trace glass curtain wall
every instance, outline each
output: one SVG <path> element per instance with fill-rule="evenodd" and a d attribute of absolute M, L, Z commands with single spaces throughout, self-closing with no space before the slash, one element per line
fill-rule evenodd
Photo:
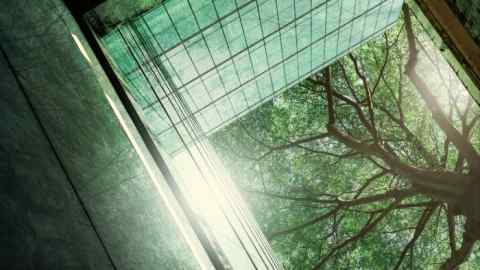
<path fill-rule="evenodd" d="M 158 99 L 149 88 L 160 89 L 159 85 L 168 82 L 152 80 L 151 66 L 161 64 L 164 75 L 189 107 L 204 132 L 210 134 L 292 85 L 322 68 L 361 43 L 382 32 L 398 18 L 403 0 L 306 0 L 302 1 L 286 0 L 229 0 L 215 1 L 167 0 L 161 5 L 121 25 L 102 38 L 103 43 L 110 53 L 122 76 L 130 86 L 130 93 L 143 111 L 151 130 L 169 153 L 177 151 L 182 145 L 175 137 L 173 126 L 184 120 L 175 116 L 174 110 L 166 101 L 170 93 L 158 93 Z M 174 118 L 170 122 L 162 111 L 160 101 L 165 104 L 167 110 Z M 187 132 L 179 126 L 180 132 Z"/>

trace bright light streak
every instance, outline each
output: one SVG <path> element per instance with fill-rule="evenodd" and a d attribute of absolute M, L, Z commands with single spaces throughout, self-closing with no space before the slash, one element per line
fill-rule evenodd
<path fill-rule="evenodd" d="M 71 33 L 71 35 L 80 51 L 86 60 L 90 63 L 92 63 L 91 60 L 88 55 L 80 40 L 78 38 L 74 33 Z"/>
<path fill-rule="evenodd" d="M 417 66 L 417 70 L 421 75 L 430 88 L 436 90 L 432 92 L 437 98 L 444 110 L 446 114 L 452 106 L 457 106 L 460 110 L 464 110 L 471 96 L 463 83 L 457 75 L 455 71 L 445 59 L 438 48 L 433 43 L 430 39 L 421 40 L 424 50 L 420 50 L 419 59 Z"/>
<path fill-rule="evenodd" d="M 108 94 L 104 94 L 113 110 L 123 129 L 133 146 L 145 167 L 150 177 L 168 210 L 168 211 L 173 218 L 175 223 L 183 236 L 195 257 L 197 262 L 199 263 L 202 269 L 206 270 L 211 269 L 204 261 L 199 253 L 198 248 L 194 248 L 197 246 L 192 238 L 190 233 L 187 232 L 186 227 L 184 223 L 178 215 L 178 212 L 174 208 L 169 198 L 165 191 L 167 187 L 164 187 L 157 181 L 158 175 L 152 167 L 144 155 L 142 150 L 140 146 L 125 122 L 124 118 L 122 116 L 117 107 Z"/>
<path fill-rule="evenodd" d="M 215 176 L 211 175 L 207 165 L 203 161 L 203 160 L 195 155 L 196 151 L 192 148 L 190 153 L 193 153 L 193 160 L 188 151 L 183 151 L 177 154 L 173 158 L 173 162 L 177 170 L 176 170 L 179 176 L 178 179 L 182 181 L 188 181 L 181 184 L 187 190 L 189 202 L 195 209 L 196 211 L 200 212 L 205 219 L 214 224 L 218 224 L 224 220 L 224 218 L 219 210 L 219 207 L 217 203 L 223 196 L 218 196 L 221 191 L 215 190 L 219 186 L 211 182 Z M 225 177 L 222 175 L 216 175 L 219 177 Z M 205 182 L 210 181 L 210 185 Z M 204 175 L 207 179 L 203 179 Z M 204 174 L 202 177 L 202 171 Z"/>

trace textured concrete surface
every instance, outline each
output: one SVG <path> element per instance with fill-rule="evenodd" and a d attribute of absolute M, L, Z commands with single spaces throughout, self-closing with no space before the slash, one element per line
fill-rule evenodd
<path fill-rule="evenodd" d="M 1 165 L 0 170 L 0 269 L 110 269 L 109 264 L 74 195 L 66 180 L 65 175 L 40 129 L 22 94 L 11 72 L 6 66 L 5 59 L 0 58 L 0 87 L 2 93 L 0 103 L 0 117 L 1 121 L 0 136 Z"/>
<path fill-rule="evenodd" d="M 187 246 L 175 227 L 142 163 L 123 131 L 105 96 L 112 89 L 69 13 L 60 0 L 5 0 L 0 11 L 0 43 L 19 78 L 19 82 L 15 80 L 12 70 L 7 67 L 5 59 L 0 59 L 0 237 L 0 269 L 112 269 L 102 248 L 66 179 L 66 173 L 70 176 L 86 206 L 118 269 L 188 269 L 199 269 Z M 39 123 L 34 117 L 19 88 L 20 84 L 24 86 L 27 94 L 39 116 Z M 53 149 L 48 145 L 47 136 L 53 142 Z M 66 171 L 61 170 L 60 162 L 64 164 Z M 46 128 L 46 134 L 40 128 L 40 124 Z M 55 159 L 54 150 L 58 153 L 59 159 Z"/>

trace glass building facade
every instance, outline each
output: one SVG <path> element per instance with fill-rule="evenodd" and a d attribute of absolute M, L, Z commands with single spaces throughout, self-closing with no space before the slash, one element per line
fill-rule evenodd
<path fill-rule="evenodd" d="M 308 76 L 314 73 L 369 39 L 381 33 L 398 18 L 404 0 L 223 0 L 219 1 L 205 0 L 167 0 L 157 7 L 121 25 L 101 39 L 126 83 L 133 98 L 144 113 L 145 121 L 158 141 L 168 153 L 173 153 L 182 146 L 177 134 L 188 134 L 186 128 L 180 124 L 188 118 L 193 118 L 204 134 L 210 134 Z M 187 111 L 179 113 L 172 99 L 183 104 Z"/>

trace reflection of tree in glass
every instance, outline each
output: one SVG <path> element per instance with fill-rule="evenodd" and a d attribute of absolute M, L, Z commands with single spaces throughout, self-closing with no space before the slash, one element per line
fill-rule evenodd
<path fill-rule="evenodd" d="M 280 253 L 287 269 L 455 269 L 461 264 L 475 270 L 480 264 L 474 245 L 480 238 L 480 135 L 477 131 L 480 113 L 478 108 L 454 73 L 433 48 L 424 32 L 410 17 L 408 9 L 404 9 L 404 21 L 384 35 L 383 39 L 375 40 L 297 86 L 273 102 L 262 107 L 214 136 L 214 140 L 253 205 L 253 209 L 276 251 Z"/>

